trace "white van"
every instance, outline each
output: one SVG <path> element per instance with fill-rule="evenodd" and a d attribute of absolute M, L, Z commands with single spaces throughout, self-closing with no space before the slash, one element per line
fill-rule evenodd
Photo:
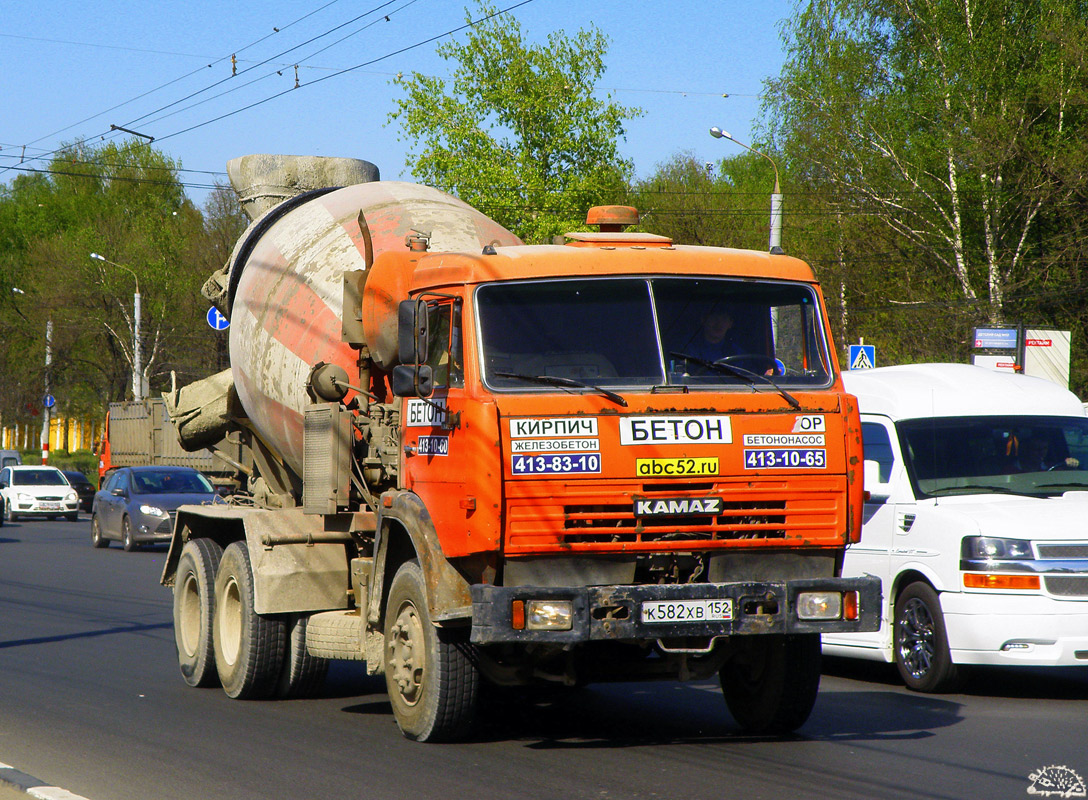
<path fill-rule="evenodd" d="M 958 364 L 922 364 L 844 373 L 846 390 L 859 398 L 865 450 L 864 477 L 868 493 L 861 541 L 847 549 L 843 576 L 874 574 L 882 578 L 885 602 L 880 629 L 876 633 L 824 635 L 823 653 L 895 662 L 908 688 L 928 692 L 948 691 L 957 685 L 958 665 L 1088 665 L 1088 423 L 1083 406 L 1073 394 L 1048 381 Z"/>

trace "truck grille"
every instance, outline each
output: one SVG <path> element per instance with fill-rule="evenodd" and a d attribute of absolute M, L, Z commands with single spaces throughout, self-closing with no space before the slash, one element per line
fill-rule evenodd
<path fill-rule="evenodd" d="M 757 538 L 785 538 L 786 501 L 775 501 L 726 503 L 722 514 L 713 516 L 633 517 L 630 503 L 619 505 L 564 505 L 564 530 L 569 531 L 564 538 L 569 543 L 580 542 L 641 541 Z"/>
<path fill-rule="evenodd" d="M 847 525 L 842 495 L 846 479 L 836 476 L 781 480 L 743 480 L 689 484 L 610 485 L 605 483 L 573 482 L 543 490 L 538 482 L 521 482 L 511 486 L 507 501 L 506 553 L 649 551 L 707 549 L 781 544 L 788 539 L 791 544 L 834 546 L 843 544 Z M 714 515 L 636 516 L 633 508 L 636 498 L 712 498 L 722 498 L 722 507 Z"/>

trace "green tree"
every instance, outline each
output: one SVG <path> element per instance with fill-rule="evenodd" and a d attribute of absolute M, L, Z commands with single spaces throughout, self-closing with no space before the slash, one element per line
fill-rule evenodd
<path fill-rule="evenodd" d="M 203 235 L 204 217 L 186 198 L 176 175 L 178 164 L 144 144 L 132 141 L 93 146 L 78 141 L 58 153 L 44 174 L 21 176 L 0 189 L 0 268 L 6 295 L 0 303 L 0 332 L 10 343 L 0 359 L 0 409 L 8 422 L 36 405 L 44 384 L 45 327 L 50 319 L 53 323 L 51 382 L 60 413 L 75 416 L 101 416 L 108 401 L 122 399 L 132 386 L 133 298 L 137 280 L 142 297 L 143 373 L 152 390 L 169 386 L 169 372 L 196 362 L 214 365 L 214 340 L 202 340 L 204 306 L 199 297 L 199 286 L 211 269 L 191 261 L 192 244 Z M 125 268 L 89 258 L 94 251 Z M 9 290 L 8 285 L 20 288 L 22 295 Z"/>
<path fill-rule="evenodd" d="M 1086 120 L 1085 72 L 1077 51 L 1084 38 L 1088 9 L 1072 0 L 889 0 L 811 0 L 784 27 L 787 60 L 780 78 L 770 84 L 765 116 L 796 177 L 821 196 L 820 211 L 843 219 L 864 216 L 891 234 L 880 238 L 891 257 L 882 265 L 891 298 L 901 302 L 962 303 L 965 309 L 978 306 L 977 322 L 1004 322 L 1010 295 L 1033 290 L 1060 258 L 1043 223 L 1054 218 L 1084 186 L 1084 176 L 1068 167 L 1082 162 Z M 901 274 L 891 281 L 889 266 L 926 267 L 927 276 Z"/>
<path fill-rule="evenodd" d="M 480 2 L 466 40 L 440 45 L 438 54 L 455 65 L 450 86 L 441 78 L 414 73 L 397 77 L 394 82 L 405 91 L 389 121 L 397 121 L 411 149 L 406 162 L 417 178 L 449 192 L 492 217 L 526 241 L 547 241 L 552 235 L 583 226 L 587 207 L 622 198 L 633 171 L 631 162 L 618 155 L 618 140 L 624 135 L 623 121 L 641 113 L 639 109 L 620 106 L 609 96 L 601 100 L 593 94 L 604 70 L 608 39 L 595 27 L 569 36 L 561 32 L 552 33 L 544 45 L 529 43 L 515 18 L 499 14 L 490 3 Z"/>
<path fill-rule="evenodd" d="M 669 237 L 681 244 L 734 247 L 761 250 L 767 250 L 770 215 L 770 199 L 774 183 L 774 169 L 763 156 L 747 152 L 724 158 L 716 163 L 700 161 L 693 153 L 684 151 L 659 164 L 650 176 L 633 184 L 631 200 L 639 210 L 643 229 Z M 784 244 L 788 244 L 790 235 L 784 234 Z"/>

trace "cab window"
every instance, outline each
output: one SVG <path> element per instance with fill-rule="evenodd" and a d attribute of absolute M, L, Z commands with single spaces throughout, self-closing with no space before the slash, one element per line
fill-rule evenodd
<path fill-rule="evenodd" d="M 464 384 L 460 304 L 451 301 L 433 305 L 429 310 L 430 324 L 431 328 L 427 358 L 425 363 L 431 367 L 435 387 L 452 387 L 461 388 Z"/>

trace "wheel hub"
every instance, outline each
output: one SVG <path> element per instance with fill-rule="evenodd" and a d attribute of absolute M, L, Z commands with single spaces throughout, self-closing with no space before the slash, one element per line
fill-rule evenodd
<path fill-rule="evenodd" d="M 903 663 L 913 677 L 922 679 L 932 668 L 935 655 L 935 623 L 925 603 L 913 597 L 908 602 L 904 610 L 898 633 L 900 655 Z"/>
<path fill-rule="evenodd" d="M 391 629 L 388 644 L 388 667 L 391 672 L 391 676 L 403 701 L 410 706 L 418 703 L 422 693 L 426 656 L 422 623 L 414 606 L 409 604 L 402 607 Z"/>

